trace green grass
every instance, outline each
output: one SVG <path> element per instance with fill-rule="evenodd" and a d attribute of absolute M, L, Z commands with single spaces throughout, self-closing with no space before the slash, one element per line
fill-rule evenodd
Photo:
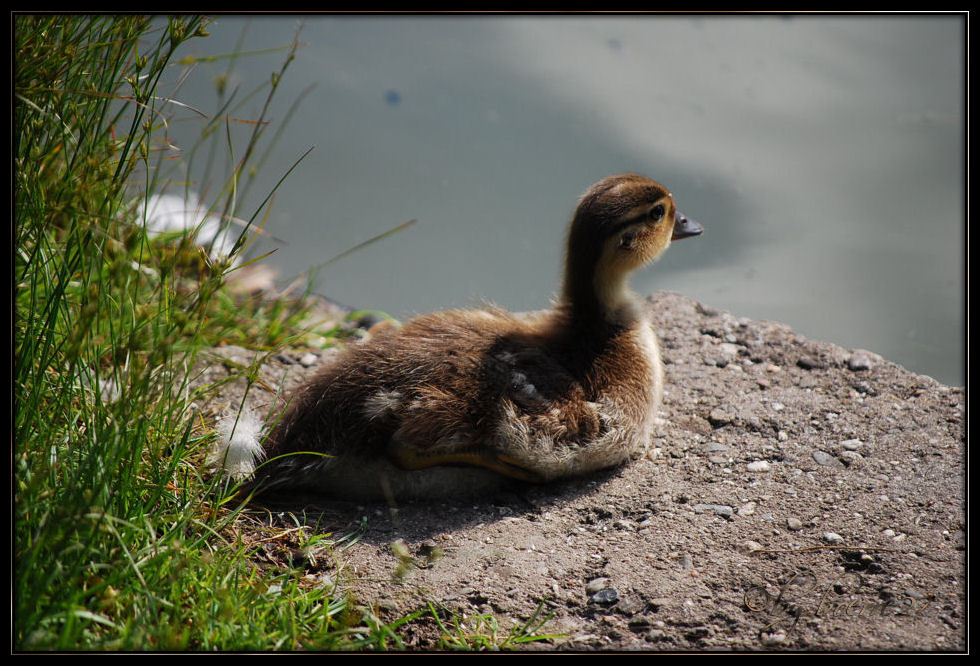
<path fill-rule="evenodd" d="M 543 601 L 529 619 L 523 622 L 514 622 L 509 630 L 502 629 L 496 617 L 489 614 L 476 614 L 468 617 L 464 616 L 452 615 L 444 622 L 438 609 L 429 602 L 428 606 L 430 614 L 438 628 L 440 636 L 437 645 L 438 649 L 457 651 L 494 651 L 515 649 L 526 643 L 551 640 L 562 636 L 539 633 L 552 615 L 542 616 L 544 605 Z"/>
<path fill-rule="evenodd" d="M 151 20 L 136 16 L 16 16 L 14 20 L 14 266 L 15 280 L 12 640 L 15 650 L 190 650 L 401 649 L 405 627 L 427 620 L 421 612 L 388 623 L 346 597 L 336 585 L 310 584 L 300 568 L 258 565 L 260 527 L 233 506 L 223 485 L 202 473 L 212 435 L 194 410 L 188 370 L 201 352 L 221 342 L 273 349 L 295 340 L 305 311 L 301 300 L 248 299 L 226 288 L 234 269 L 231 259 L 213 258 L 181 234 L 153 238 L 138 213 L 147 197 L 180 180 L 166 132 L 172 115 L 181 109 L 158 92 L 186 42 L 206 37 L 206 20 L 190 17 Z M 254 210 L 239 210 L 269 143 L 265 116 L 295 51 L 293 44 L 267 86 L 261 116 L 233 128 L 234 102 L 223 95 L 216 113 L 201 117 L 201 140 L 183 153 L 221 172 L 211 211 L 225 219 L 246 220 L 236 250 L 240 253 L 257 224 L 268 215 L 274 192 L 268 192 Z M 314 530 L 303 533 L 304 546 L 331 547 L 334 537 Z M 526 632 L 470 645 L 511 647 L 532 635 Z M 446 647 L 464 647 L 463 625 L 451 619 Z"/>
<path fill-rule="evenodd" d="M 20 649 L 281 649 L 351 645 L 347 629 L 361 620 L 332 589 L 301 589 L 296 572 L 257 570 L 246 547 L 227 540 L 236 513 L 221 508 L 221 491 L 199 472 L 208 437 L 189 407 L 188 369 L 199 351 L 221 341 L 273 347 L 288 341 L 303 310 L 294 302 L 245 301 L 223 288 L 232 263 L 211 258 L 184 238 L 150 239 L 137 215 L 140 200 L 167 182 L 166 118 L 174 109 L 157 96 L 157 85 L 184 41 L 205 35 L 205 22 L 194 18 L 152 22 L 140 17 L 18 17 L 15 21 L 15 190 L 14 647 Z M 265 122 L 256 122 L 218 197 L 225 216 L 239 216 L 234 204 L 242 195 L 242 177 L 260 145 Z M 209 121 L 202 132 L 222 139 L 219 122 Z"/>

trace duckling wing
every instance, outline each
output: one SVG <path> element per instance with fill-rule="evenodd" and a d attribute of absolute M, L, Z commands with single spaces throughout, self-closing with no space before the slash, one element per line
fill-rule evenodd
<path fill-rule="evenodd" d="M 546 347 L 533 345 L 514 345 L 503 339 L 499 344 L 499 348 L 488 352 L 484 384 L 499 405 L 497 418 L 511 421 L 518 419 L 527 423 L 531 435 L 540 437 L 545 435 L 557 442 L 571 444 L 596 437 L 601 433 L 602 423 L 594 404 L 590 401 L 583 383 L 561 360 L 554 352 Z"/>
<path fill-rule="evenodd" d="M 602 437 L 608 429 L 596 403 L 589 400 L 584 385 L 547 346 L 528 341 L 525 336 L 498 336 L 476 356 L 468 355 L 473 363 L 465 374 L 438 373 L 445 382 L 416 387 L 398 415 L 398 425 L 391 436 L 388 454 L 401 468 L 414 469 L 436 465 L 457 464 L 483 467 L 520 480 L 541 482 L 556 476 L 555 470 L 565 469 L 578 450 Z"/>

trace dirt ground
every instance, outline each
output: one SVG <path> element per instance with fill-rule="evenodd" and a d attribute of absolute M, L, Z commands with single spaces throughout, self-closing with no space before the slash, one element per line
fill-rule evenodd
<path fill-rule="evenodd" d="M 867 352 L 807 340 L 781 324 L 740 319 L 672 293 L 650 298 L 662 345 L 668 381 L 661 425 L 646 457 L 597 475 L 544 486 L 516 484 L 483 501 L 364 505 L 317 497 L 297 497 L 269 512 L 258 508 L 239 524 L 239 530 L 283 528 L 262 552 L 265 566 L 300 566 L 309 585 L 337 585 L 388 622 L 427 606 L 473 616 L 493 615 L 503 633 L 541 611 L 551 617 L 537 632 L 562 636 L 521 645 L 519 649 L 591 651 L 812 650 L 964 651 L 966 647 L 965 398 L 963 388 L 947 387 Z M 271 401 L 274 389 L 293 387 L 330 359 L 332 352 L 291 350 L 268 356 L 247 398 L 260 409 Z M 252 363 L 257 353 L 229 347 L 215 350 L 198 382 L 222 380 Z M 304 546 L 297 522 L 355 540 L 326 557 Z M 438 649 L 439 630 L 432 619 L 409 624 L 406 647 L 417 650 Z M 203 412 L 210 418 L 240 401 L 245 382 L 228 382 Z"/>

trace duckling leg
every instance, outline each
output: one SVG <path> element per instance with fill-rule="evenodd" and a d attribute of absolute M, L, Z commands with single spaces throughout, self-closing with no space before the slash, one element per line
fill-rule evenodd
<path fill-rule="evenodd" d="M 398 466 L 407 470 L 416 470 L 434 466 L 451 465 L 461 465 L 485 468 L 502 475 L 522 481 L 534 483 L 544 483 L 547 479 L 533 470 L 523 467 L 521 462 L 508 456 L 489 451 L 480 451 L 470 450 L 434 453 L 424 453 L 408 447 L 390 446 L 389 455 Z"/>
<path fill-rule="evenodd" d="M 420 387 L 407 401 L 399 395 L 396 407 L 385 410 L 394 422 L 386 450 L 389 459 L 401 469 L 416 470 L 437 466 L 467 466 L 484 468 L 505 476 L 523 481 L 540 483 L 547 479 L 518 460 L 486 445 L 486 437 L 476 434 L 476 426 L 471 418 L 469 405 L 451 392 L 432 386 Z"/>
<path fill-rule="evenodd" d="M 483 468 L 524 482 L 541 483 L 618 464 L 627 459 L 634 446 L 632 430 L 618 427 L 613 408 L 578 398 L 551 402 L 541 412 L 529 413 L 514 401 L 502 399 L 495 414 L 474 430 L 459 430 L 459 424 L 467 421 L 462 415 L 427 411 L 424 418 L 417 412 L 410 418 L 404 419 L 391 435 L 386 451 L 392 462 L 402 469 L 417 470 L 433 466 L 460 465 Z"/>

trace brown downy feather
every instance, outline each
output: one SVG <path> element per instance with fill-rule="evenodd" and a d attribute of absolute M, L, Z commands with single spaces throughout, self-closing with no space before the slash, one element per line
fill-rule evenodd
<path fill-rule="evenodd" d="M 677 234 L 674 224 L 694 224 L 677 214 L 670 193 L 642 176 L 628 175 L 602 180 L 583 197 L 570 227 L 562 298 L 552 312 L 520 318 L 498 309 L 441 312 L 419 317 L 351 348 L 292 395 L 280 420 L 272 426 L 265 443 L 267 461 L 245 487 L 261 491 L 290 491 L 302 488 L 350 497 L 417 496 L 478 493 L 508 477 L 536 483 L 581 474 L 621 463 L 645 449 L 661 401 L 663 372 L 653 328 L 626 286 L 626 275 L 657 257 Z"/>

